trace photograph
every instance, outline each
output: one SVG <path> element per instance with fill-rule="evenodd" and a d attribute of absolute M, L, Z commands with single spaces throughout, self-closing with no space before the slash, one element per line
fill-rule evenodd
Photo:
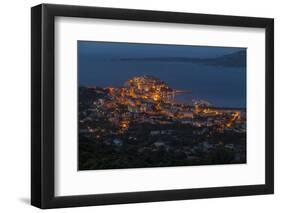
<path fill-rule="evenodd" d="M 229 47 L 136 43 L 93 41 L 77 41 L 78 77 L 78 170 L 92 170 L 160 167 L 189 166 L 231 164 L 246 164 L 246 59 L 247 49 L 240 47 Z"/>
<path fill-rule="evenodd" d="M 29 170 L 31 188 L 29 193 L 31 205 L 43 209 L 106 205 L 142 203 L 201 199 L 233 197 L 274 194 L 274 113 L 274 17 L 263 17 L 249 4 L 247 14 L 228 11 L 223 14 L 213 4 L 202 4 L 201 13 L 189 3 L 186 10 L 170 7 L 152 7 L 151 2 L 147 9 L 124 6 L 70 5 L 45 3 L 31 6 L 31 29 L 29 33 L 31 48 L 30 75 L 26 75 L 30 83 L 30 98 L 6 94 L 18 103 L 21 97 L 30 101 L 31 145 L 28 153 L 31 157 Z M 249 198 L 246 210 L 252 211 L 258 198 Z M 233 211 L 245 211 L 245 204 L 236 206 Z M 10 88 L 15 79 L 21 81 L 13 76 L 5 88 Z M 222 211 L 232 204 L 223 202 Z M 191 208 L 198 209 L 197 203 L 190 202 Z M 174 210 L 179 202 L 172 202 Z M 268 208 L 267 204 L 255 209 Z M 14 107 L 18 108 L 18 104 L 7 104 Z M 212 208 L 208 205 L 202 212 Z M 12 123 L 10 113 L 6 113 Z M 19 29 L 9 27 L 15 31 Z"/>

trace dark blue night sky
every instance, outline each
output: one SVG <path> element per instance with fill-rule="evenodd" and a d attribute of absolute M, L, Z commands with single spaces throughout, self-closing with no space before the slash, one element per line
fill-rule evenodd
<path fill-rule="evenodd" d="M 164 81 L 171 87 L 177 89 L 181 89 L 192 90 L 192 94 L 186 95 L 179 97 L 180 101 L 189 102 L 193 99 L 204 99 L 216 106 L 227 107 L 246 107 L 246 48 L 220 47 L 196 46 L 179 45 L 145 44 L 110 42 L 78 41 L 78 73 L 80 86 L 88 86 L 93 85 L 103 87 L 111 86 L 118 87 L 123 86 L 125 81 L 135 76 L 145 75 L 149 75 L 157 77 Z"/>

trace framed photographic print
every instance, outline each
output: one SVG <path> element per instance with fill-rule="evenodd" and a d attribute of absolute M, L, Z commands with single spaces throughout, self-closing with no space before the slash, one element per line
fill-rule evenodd
<path fill-rule="evenodd" d="M 43 4 L 31 8 L 32 77 L 31 204 L 41 208 L 51 208 L 98 205 L 161 201 L 266 194 L 272 194 L 274 190 L 274 153 L 273 149 L 274 119 L 274 20 L 269 18 L 245 17 L 107 8 Z"/>

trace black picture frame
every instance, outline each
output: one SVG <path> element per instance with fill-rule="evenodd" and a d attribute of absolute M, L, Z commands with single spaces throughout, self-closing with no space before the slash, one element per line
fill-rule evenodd
<path fill-rule="evenodd" d="M 31 89 L 31 95 L 32 99 L 31 104 L 31 127 L 32 131 L 31 136 L 31 204 L 42 209 L 52 208 L 84 206 L 114 204 L 179 200 L 187 199 L 208 198 L 269 194 L 274 193 L 274 20 L 270 18 L 263 18 L 217 15 L 140 10 L 106 8 L 98 7 L 74 6 L 46 4 L 42 4 L 31 8 L 31 11 Z M 260 185 L 230 186 L 209 188 L 185 189 L 121 193 L 69 196 L 64 196 L 56 197 L 54 194 L 55 184 L 54 155 L 55 111 L 54 104 L 55 106 L 54 63 L 54 21 L 57 16 L 125 20 L 155 22 L 209 25 L 228 26 L 259 28 L 264 28 L 266 33 L 266 37 L 265 60 L 266 108 L 265 165 L 265 184 Z"/>

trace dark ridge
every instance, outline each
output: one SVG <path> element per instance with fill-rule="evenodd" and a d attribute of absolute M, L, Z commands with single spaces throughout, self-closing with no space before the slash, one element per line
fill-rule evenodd
<path fill-rule="evenodd" d="M 170 62 L 191 63 L 198 63 L 206 65 L 218 66 L 233 67 L 245 67 L 246 65 L 246 50 L 241 50 L 236 52 L 217 57 L 211 58 L 202 58 L 182 57 L 153 57 L 133 58 L 121 58 L 116 60 L 120 61 L 129 62 L 135 62 L 133 61 L 140 62 Z"/>

